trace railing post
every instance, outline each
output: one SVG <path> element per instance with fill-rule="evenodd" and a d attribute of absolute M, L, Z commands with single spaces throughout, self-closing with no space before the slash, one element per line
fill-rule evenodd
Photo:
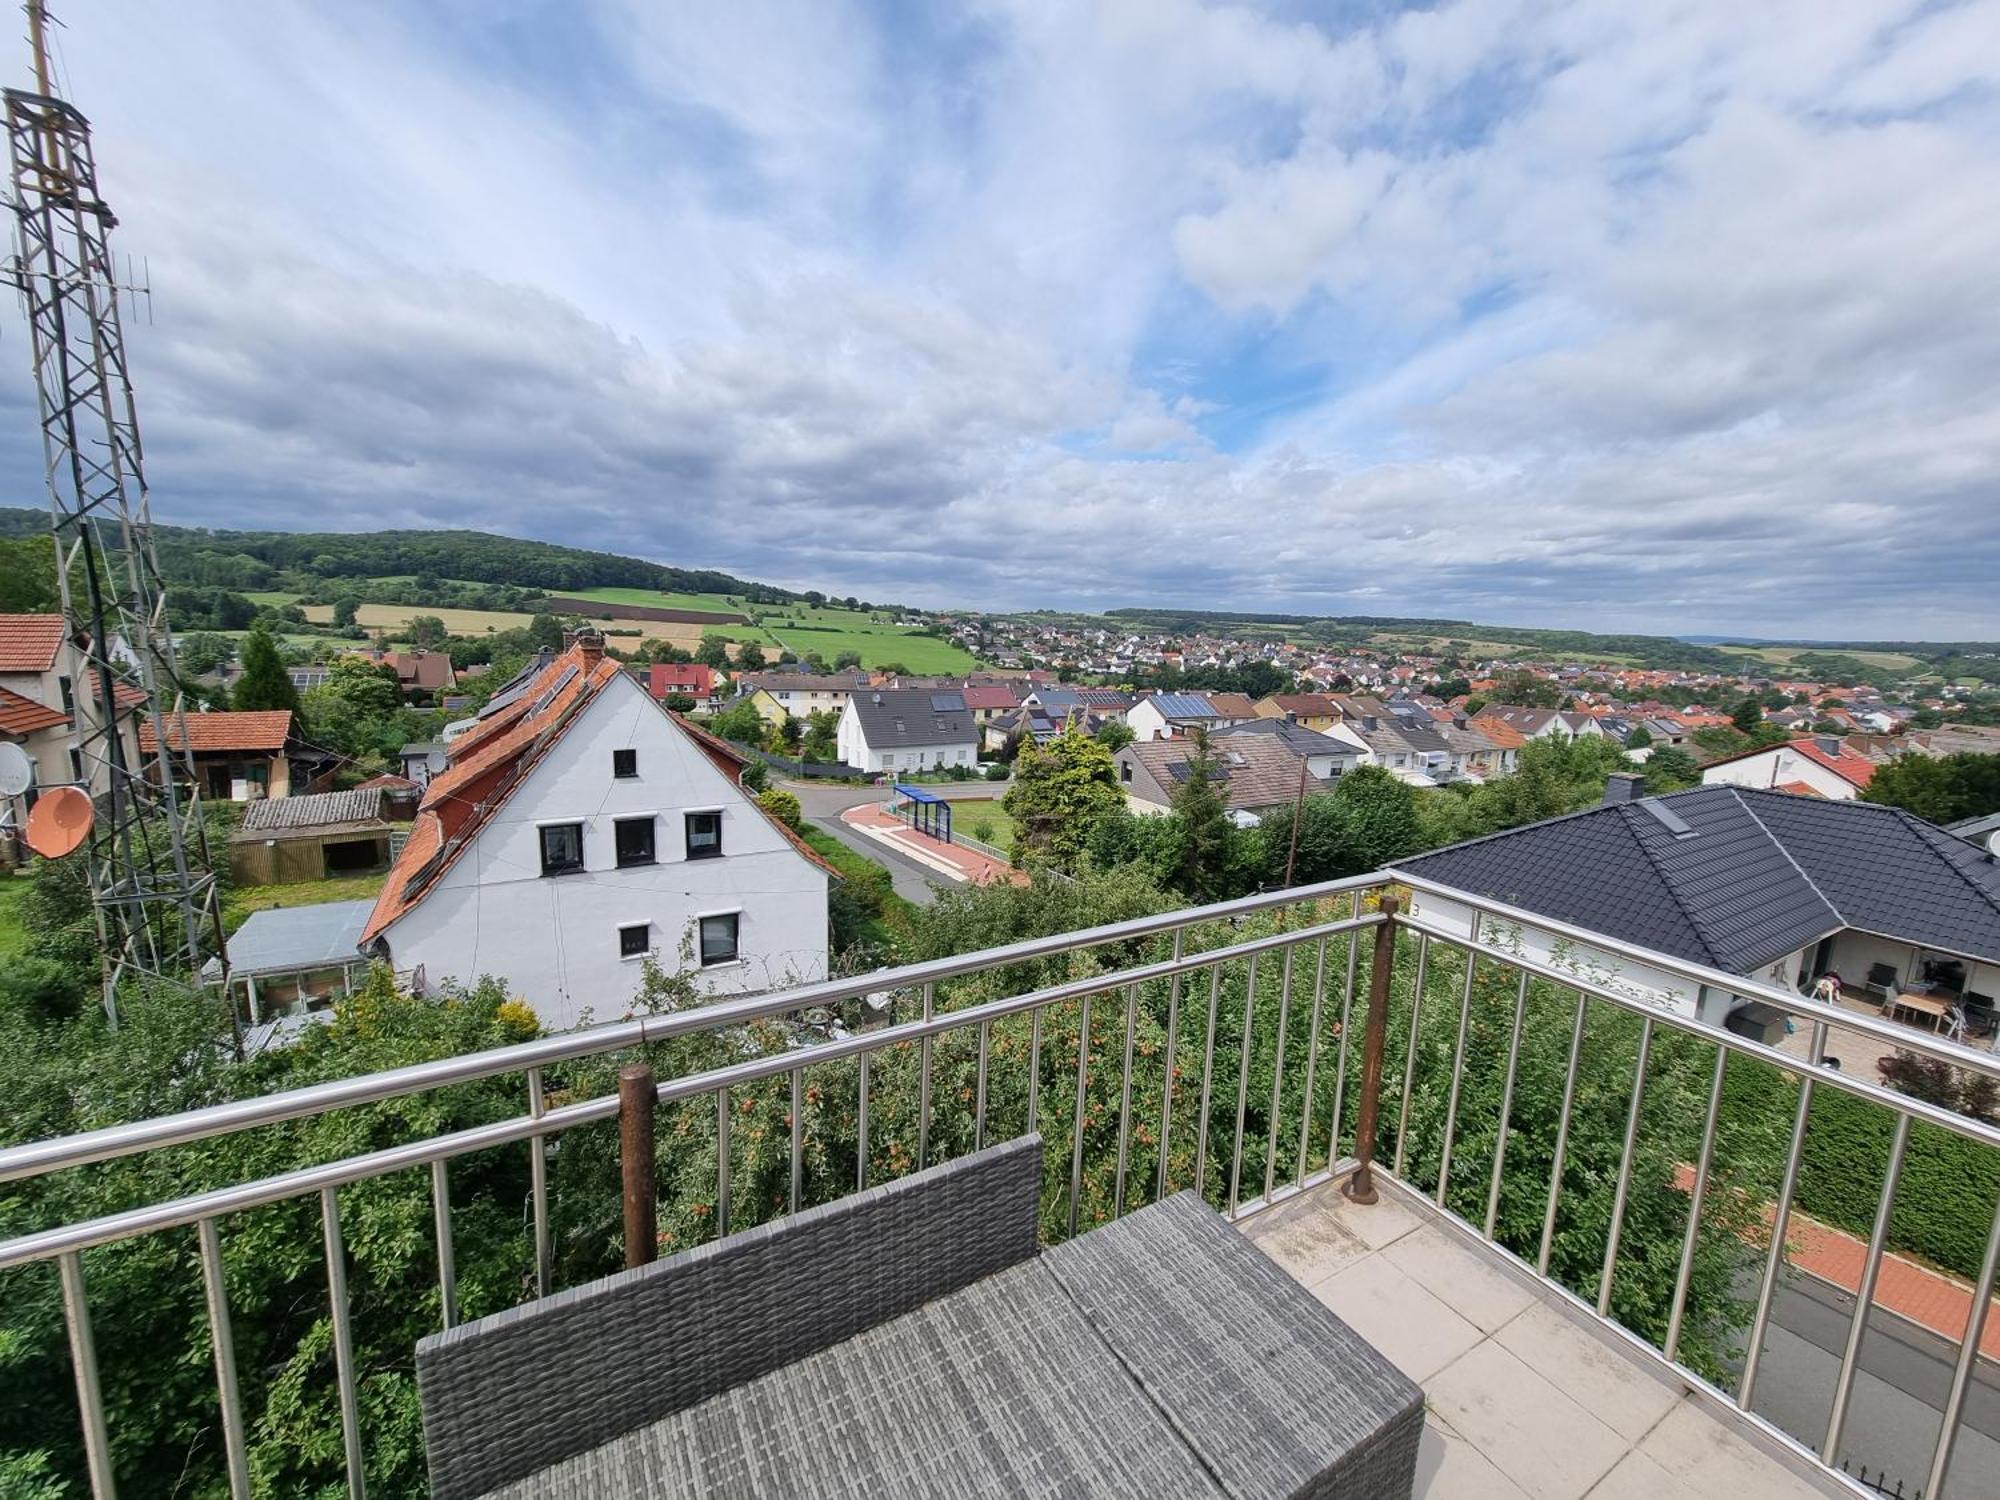
<path fill-rule="evenodd" d="M 624 1065 L 619 1072 L 619 1124 L 626 1265 L 628 1269 L 653 1262 L 657 1253 L 656 1172 L 654 1117 L 657 1097 L 652 1069 L 645 1062 Z"/>
<path fill-rule="evenodd" d="M 1372 960 L 1369 1005 L 1365 1028 L 1361 1092 L 1356 1131 L 1357 1168 L 1343 1188 L 1349 1201 L 1368 1206 L 1378 1201 L 1372 1171 L 1380 1107 L 1381 1078 L 1384 1062 L 1387 1022 L 1399 902 L 1393 895 L 1384 895 L 1380 901 L 1381 923 L 1377 926 Z"/>

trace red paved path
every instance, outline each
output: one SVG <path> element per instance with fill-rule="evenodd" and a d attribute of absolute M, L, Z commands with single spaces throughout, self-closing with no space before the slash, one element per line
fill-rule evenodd
<path fill-rule="evenodd" d="M 1963 1338 L 1972 1303 L 1972 1287 L 1954 1277 L 1885 1252 L 1877 1281 L 1874 1303 L 1957 1344 Z M 1787 1263 L 1853 1295 L 1859 1288 L 1867 1250 L 1866 1241 L 1793 1210 L 1788 1222 Z M 2000 1319 L 1990 1309 L 1981 1336 L 1981 1354 L 2000 1360 Z M 1694 1171 L 1684 1163 L 1677 1174 L 1680 1188 L 1691 1191 Z"/>
<path fill-rule="evenodd" d="M 918 832 L 876 804 L 863 804 L 841 813 L 842 821 L 901 850 L 911 858 L 947 877 L 982 884 L 1005 880 L 1018 884 L 1028 884 L 1028 875 L 992 858 L 956 843 L 947 844 Z"/>

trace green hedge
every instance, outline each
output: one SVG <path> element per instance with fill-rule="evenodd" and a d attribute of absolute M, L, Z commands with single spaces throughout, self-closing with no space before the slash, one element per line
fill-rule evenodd
<path fill-rule="evenodd" d="M 1913 1253 L 1968 1278 L 1976 1277 L 2000 1192 L 2000 1153 L 1940 1128 L 1919 1123 L 1913 1127 L 1902 1170 L 1889 1239 L 1890 1248 Z M 1813 1103 L 1801 1165 L 1797 1201 L 1800 1208 L 1815 1217 L 1864 1237 L 1872 1232 L 1895 1120 L 1887 1109 L 1844 1094 L 1820 1090 Z"/>

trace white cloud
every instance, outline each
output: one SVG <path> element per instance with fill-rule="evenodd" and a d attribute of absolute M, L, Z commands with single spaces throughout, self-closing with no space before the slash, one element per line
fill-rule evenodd
<path fill-rule="evenodd" d="M 123 248 L 151 257 L 160 322 L 133 335 L 157 513 L 172 521 L 301 526 L 481 525 L 857 594 L 1000 604 L 1174 602 L 1426 613 L 1648 629 L 1954 636 L 2000 633 L 1989 577 L 2000 558 L 2000 313 L 1989 288 L 2000 245 L 2000 4 L 1462 1 L 1336 32 L 1234 5 L 1138 0 L 1098 7 L 998 0 L 954 12 L 754 3 L 715 12 L 614 0 L 448 8 L 122 4 L 70 16 L 67 81 L 94 122 Z M 0 454 L 23 502 L 40 486 L 19 360 L 0 365 Z"/>

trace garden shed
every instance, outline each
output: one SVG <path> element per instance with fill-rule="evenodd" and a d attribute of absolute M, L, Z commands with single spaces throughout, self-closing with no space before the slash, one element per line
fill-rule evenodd
<path fill-rule="evenodd" d="M 230 840 L 230 870 L 237 885 L 290 884 L 339 875 L 354 875 L 387 868 L 392 859 L 391 826 L 383 814 L 383 789 L 372 787 L 251 802 L 246 808 L 243 823 Z"/>

